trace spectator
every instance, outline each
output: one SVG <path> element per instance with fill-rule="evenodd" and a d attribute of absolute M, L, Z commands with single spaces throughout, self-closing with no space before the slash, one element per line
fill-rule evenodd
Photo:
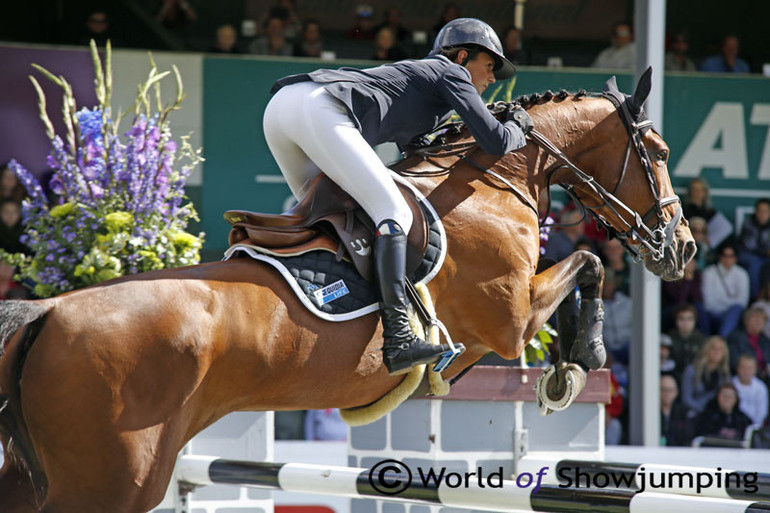
<path fill-rule="evenodd" d="M 217 28 L 214 45 L 208 50 L 213 53 L 232 54 L 241 53 L 237 47 L 237 31 L 232 25 L 226 24 Z"/>
<path fill-rule="evenodd" d="M 273 16 L 279 17 L 282 20 L 284 29 L 284 35 L 287 40 L 292 40 L 300 34 L 302 29 L 302 22 L 298 14 L 294 0 L 278 0 L 277 4 L 268 12 L 268 17 Z"/>
<path fill-rule="evenodd" d="M 108 39 L 114 45 L 115 41 L 110 31 L 109 19 L 107 13 L 103 10 L 96 10 L 91 12 L 86 20 L 84 27 L 84 31 L 78 43 L 88 46 L 93 39 L 97 46 L 102 47 L 106 46 Z"/>
<path fill-rule="evenodd" d="M 514 26 L 510 26 L 504 31 L 502 43 L 504 55 L 515 65 L 527 65 L 527 58 L 522 46 L 520 30 Z"/>
<path fill-rule="evenodd" d="M 717 263 L 709 266 L 704 270 L 702 280 L 702 289 L 705 309 L 709 322 L 710 332 L 726 337 L 738 326 L 743 311 L 748 305 L 750 292 L 749 277 L 747 272 L 737 264 L 737 252 L 734 246 L 730 244 L 723 244 L 719 250 Z"/>
<path fill-rule="evenodd" d="M 398 45 L 392 30 L 388 27 L 383 27 L 379 29 L 375 38 L 374 47 L 374 53 L 371 60 L 392 61 L 399 61 L 407 58 L 406 52 Z"/>
<path fill-rule="evenodd" d="M 701 273 L 697 268 L 697 263 L 694 259 L 686 264 L 684 271 L 684 275 L 681 280 L 672 282 L 664 281 L 661 285 L 662 323 L 666 331 L 673 325 L 673 313 L 677 305 L 688 303 L 696 306 L 702 308 L 703 303 L 702 286 L 702 278 Z"/>
<path fill-rule="evenodd" d="M 756 200 L 754 212 L 751 216 L 745 219 L 742 225 L 739 240 L 740 247 L 738 261 L 748 271 L 750 280 L 750 295 L 753 299 L 758 295 L 760 284 L 760 275 L 762 267 L 770 262 L 770 199 L 764 198 Z"/>
<path fill-rule="evenodd" d="M 699 270 L 703 271 L 707 265 L 712 264 L 715 260 L 709 241 L 708 225 L 705 219 L 698 216 L 687 218 L 690 225 L 690 229 L 696 244 L 697 250 L 695 259 Z"/>
<path fill-rule="evenodd" d="M 599 53 L 592 66 L 596 68 L 630 69 L 634 66 L 635 60 L 635 44 L 633 40 L 633 32 L 632 25 L 627 22 L 617 22 L 613 26 L 611 42 L 611 46 Z"/>
<path fill-rule="evenodd" d="M 750 73 L 748 64 L 743 60 L 738 57 L 740 50 L 740 43 L 738 37 L 734 35 L 728 35 L 723 38 L 720 53 L 706 59 L 701 64 L 700 71 L 718 73 Z"/>
<path fill-rule="evenodd" d="M 663 374 L 660 379 L 661 434 L 661 440 L 660 445 L 667 446 L 685 446 L 689 445 L 691 438 L 690 432 L 691 426 L 687 416 L 686 410 L 678 399 L 679 395 L 679 389 L 676 379 L 670 375 Z"/>
<path fill-rule="evenodd" d="M 697 414 L 703 412 L 706 406 L 715 396 L 719 387 L 730 380 L 729 357 L 725 340 L 719 336 L 711 336 L 705 343 L 695 362 L 690 364 L 684 369 L 681 386 L 682 402 L 691 412 Z"/>
<path fill-rule="evenodd" d="M 305 418 L 305 436 L 307 440 L 314 440 L 333 441 L 338 440 L 343 441 L 348 439 L 348 425 L 341 419 L 338 408 L 329 408 L 324 410 L 307 410 Z"/>
<path fill-rule="evenodd" d="M 435 38 L 444 26 L 451 21 L 460 17 L 459 7 L 456 3 L 450 2 L 445 5 L 437 22 L 431 30 L 432 39 L 435 40 Z"/>
<path fill-rule="evenodd" d="M 28 253 L 28 248 L 21 243 L 20 239 L 23 233 L 23 227 L 21 221 L 21 205 L 12 199 L 0 200 L 0 248 L 10 253 Z"/>
<path fill-rule="evenodd" d="M 753 354 L 756 358 L 759 377 L 764 380 L 768 380 L 768 371 L 770 363 L 770 339 L 764 335 L 763 331 L 767 324 L 768 318 L 764 310 L 760 308 L 748 308 L 743 315 L 743 327 L 732 332 L 727 340 L 730 351 L 730 356 L 734 371 L 739 356 L 745 354 Z"/>
<path fill-rule="evenodd" d="M 16 175 L 7 164 L 0 168 L 0 200 L 8 199 L 12 199 L 20 203 L 26 196 L 26 191 Z"/>
<path fill-rule="evenodd" d="M 683 304 L 677 306 L 674 310 L 674 316 L 675 324 L 673 329 L 669 332 L 672 342 L 671 356 L 680 372 L 688 365 L 695 362 L 706 340 L 706 336 L 696 328 L 696 321 L 698 317 L 697 311 L 694 305 L 690 304 Z"/>
<path fill-rule="evenodd" d="M 249 48 L 249 53 L 260 55 L 285 56 L 291 56 L 293 52 L 292 47 L 288 42 L 284 34 L 284 30 L 283 21 L 278 16 L 270 16 L 266 21 L 264 27 L 264 34 L 252 42 Z"/>
<path fill-rule="evenodd" d="M 371 40 L 375 38 L 376 34 L 376 30 L 373 19 L 374 13 L 374 9 L 369 5 L 362 4 L 357 6 L 356 11 L 356 20 L 354 26 L 347 31 L 346 36 L 348 39 L 361 40 Z"/>
<path fill-rule="evenodd" d="M 758 308 L 764 310 L 769 320 L 770 318 L 770 283 L 767 283 L 761 288 L 757 298 L 757 301 L 752 304 L 750 308 Z M 766 337 L 770 338 L 770 321 L 765 326 L 763 333 Z"/>
<path fill-rule="evenodd" d="M 763 426 L 768 413 L 768 388 L 766 384 L 757 377 L 757 359 L 751 354 L 743 354 L 738 358 L 737 372 L 732 381 L 738 393 L 740 408 L 751 420 L 753 426 L 758 427 Z"/>
<path fill-rule="evenodd" d="M 397 6 L 389 6 L 385 12 L 385 17 L 383 23 L 377 27 L 378 30 L 384 27 L 389 27 L 395 36 L 397 42 L 401 44 L 407 43 L 411 41 L 411 33 L 402 23 L 402 12 Z"/>
<path fill-rule="evenodd" d="M 708 184 L 703 178 L 693 178 L 688 185 L 688 191 L 683 203 L 683 214 L 687 219 L 691 219 L 695 217 L 702 217 L 707 223 L 717 213 L 712 205 Z"/>
<path fill-rule="evenodd" d="M 616 276 L 618 289 L 626 295 L 630 296 L 630 266 L 628 262 L 628 257 L 625 249 L 618 238 L 608 239 L 602 246 L 601 250 L 605 266 L 613 270 Z"/>
<path fill-rule="evenodd" d="M 185 28 L 197 20 L 197 12 L 187 0 L 162 0 L 162 4 L 156 15 L 156 20 L 163 24 L 167 29 L 175 31 Z"/>
<path fill-rule="evenodd" d="M 660 370 L 661 374 L 670 374 L 676 377 L 679 373 L 676 367 L 676 362 L 671 358 L 672 340 L 670 336 L 662 333 L 660 336 Z"/>
<path fill-rule="evenodd" d="M 687 35 L 683 32 L 677 32 L 672 38 L 670 42 L 670 48 L 665 57 L 665 70 L 670 71 L 680 71 L 693 72 L 697 70 L 695 64 L 687 55 L 689 47 L 689 43 Z"/>
<path fill-rule="evenodd" d="M 557 262 L 562 261 L 573 253 L 576 241 L 583 235 L 583 226 L 582 213 L 576 209 L 564 209 L 561 214 L 559 223 L 566 225 L 556 229 L 552 229 L 545 247 L 544 258 L 549 258 Z"/>
<path fill-rule="evenodd" d="M 309 57 L 320 58 L 323 50 L 323 43 L 321 35 L 320 23 L 315 19 L 308 19 L 303 26 L 300 40 L 294 45 L 294 56 L 301 57 Z"/>
<path fill-rule="evenodd" d="M 733 383 L 725 383 L 719 387 L 716 398 L 712 399 L 696 420 L 696 435 L 715 437 L 729 440 L 742 441 L 752 422 L 750 418 L 740 410 L 740 403 L 738 393 Z"/>
<path fill-rule="evenodd" d="M 616 361 L 624 365 L 628 365 L 629 359 L 629 347 L 631 339 L 632 307 L 632 302 L 629 296 L 620 291 L 618 285 L 618 278 L 613 270 L 605 267 L 605 275 L 602 296 L 604 303 L 604 310 L 603 335 L 605 347 L 613 356 Z"/>

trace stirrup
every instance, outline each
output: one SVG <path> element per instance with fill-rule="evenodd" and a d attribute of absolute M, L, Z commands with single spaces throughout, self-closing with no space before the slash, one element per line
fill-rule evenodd
<path fill-rule="evenodd" d="M 450 350 L 445 352 L 439 361 L 432 368 L 433 372 L 438 373 L 442 372 L 450 366 L 466 349 L 462 343 L 455 344 L 452 340 L 448 332 L 442 322 L 435 318 L 432 318 L 431 325 L 435 324 L 440 330 L 443 333 L 447 343 L 450 347 Z"/>

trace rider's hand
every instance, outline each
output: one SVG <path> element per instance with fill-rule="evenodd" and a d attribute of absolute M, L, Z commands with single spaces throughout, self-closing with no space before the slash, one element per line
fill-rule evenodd
<path fill-rule="evenodd" d="M 504 116 L 504 122 L 511 121 L 517 124 L 526 136 L 534 127 L 533 121 L 527 112 L 522 107 L 511 104 Z"/>

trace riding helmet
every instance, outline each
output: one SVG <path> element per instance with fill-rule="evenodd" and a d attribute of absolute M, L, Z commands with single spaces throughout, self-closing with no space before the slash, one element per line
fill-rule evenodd
<path fill-rule="evenodd" d="M 440 31 L 437 36 L 432 50 L 429 55 L 439 55 L 443 50 L 455 47 L 477 46 L 485 50 L 492 55 L 496 62 L 494 71 L 496 79 L 503 80 L 512 77 L 515 72 L 515 67 L 504 55 L 499 37 L 489 25 L 479 19 L 471 18 L 458 18 L 447 23 Z"/>

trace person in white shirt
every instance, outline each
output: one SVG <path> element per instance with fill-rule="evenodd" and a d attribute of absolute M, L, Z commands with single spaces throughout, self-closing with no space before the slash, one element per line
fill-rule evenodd
<path fill-rule="evenodd" d="M 768 413 L 768 390 L 767 385 L 756 377 L 757 369 L 757 362 L 755 357 L 749 354 L 744 354 L 739 357 L 736 371 L 736 375 L 731 379 L 738 392 L 740 400 L 740 408 L 751 420 L 753 425 L 758 427 L 763 425 Z"/>
<path fill-rule="evenodd" d="M 734 246 L 728 244 L 723 246 L 719 250 L 717 263 L 705 268 L 702 275 L 702 290 L 705 308 L 709 321 L 712 333 L 725 337 L 738 327 L 744 309 L 748 306 L 750 293 L 749 275 L 746 270 L 737 265 L 737 252 Z"/>
<path fill-rule="evenodd" d="M 631 24 L 626 22 L 619 22 L 614 24 L 612 35 L 612 45 L 599 53 L 591 67 L 600 68 L 630 69 L 634 66 L 635 60 L 635 46 Z"/>

